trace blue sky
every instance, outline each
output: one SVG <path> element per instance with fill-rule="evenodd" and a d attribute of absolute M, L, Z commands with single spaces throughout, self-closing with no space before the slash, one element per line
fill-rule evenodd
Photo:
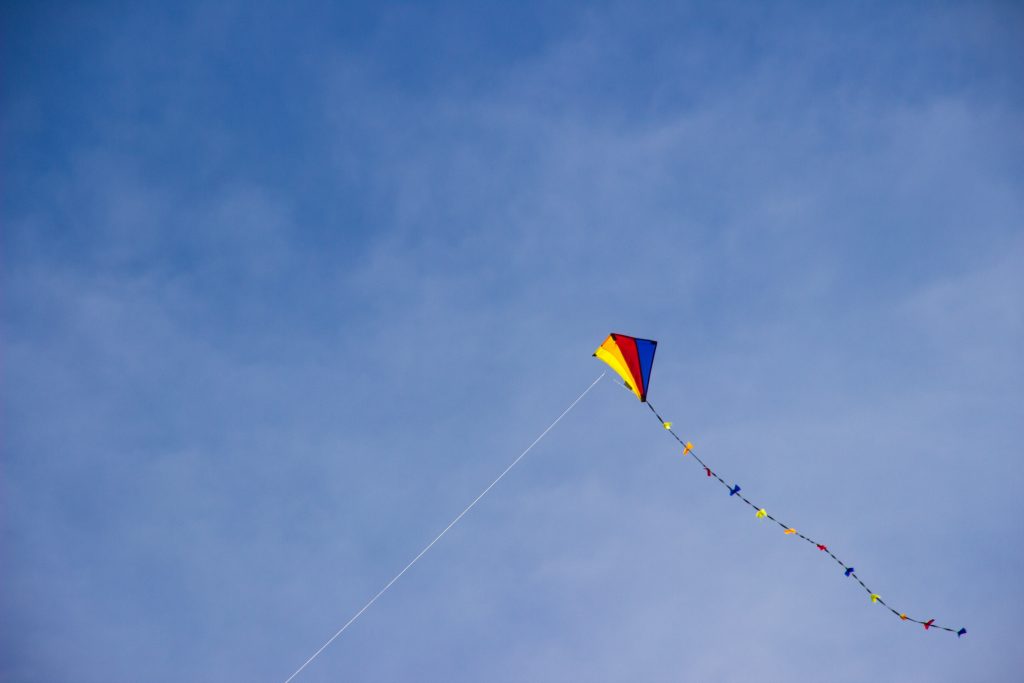
<path fill-rule="evenodd" d="M 912 615 L 970 629 L 964 640 L 899 623 L 819 555 L 762 524 L 701 474 L 630 395 L 605 380 L 452 531 L 297 680 L 568 681 L 572 680 L 1005 681 L 1018 674 L 1024 423 L 1024 95 L 1021 9 L 1012 3 L 722 3 L 394 4 L 230 3 L 7 4 L 2 11 L 2 461 L 0 679 L 7 681 L 282 681 L 460 511 L 604 368 L 589 355 L 610 330 L 660 340 L 649 398 L 723 475 L 772 512 L 834 548 L 884 598 Z"/>

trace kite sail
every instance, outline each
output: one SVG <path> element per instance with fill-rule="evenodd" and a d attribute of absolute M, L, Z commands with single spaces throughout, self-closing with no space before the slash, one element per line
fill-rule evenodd
<path fill-rule="evenodd" d="M 626 385 L 634 392 L 641 402 L 645 402 L 657 343 L 656 341 L 636 338 L 620 334 L 612 333 L 598 348 L 593 355 L 606 363 L 624 380 Z"/>
<path fill-rule="evenodd" d="M 912 618 L 888 604 L 858 576 L 854 567 L 845 563 L 826 545 L 814 540 L 768 513 L 764 507 L 754 503 L 742 494 L 740 484 L 731 485 L 699 457 L 693 444 L 679 436 L 672 428 L 672 423 L 664 420 L 647 399 L 647 390 L 657 342 L 613 333 L 601 345 L 593 355 L 606 363 L 622 377 L 626 384 L 641 401 L 645 403 L 662 425 L 683 448 L 682 453 L 684 457 L 690 455 L 702 468 L 708 478 L 712 478 L 725 487 L 731 497 L 741 501 L 755 511 L 755 518 L 769 520 L 782 529 L 785 535 L 800 539 L 835 561 L 842 570 L 844 577 L 853 578 L 867 593 L 872 603 L 881 605 L 901 620 L 922 625 L 925 630 L 935 629 L 955 633 L 958 638 L 968 633 L 966 628 L 955 629 L 937 624 L 934 618 L 923 620 Z"/>

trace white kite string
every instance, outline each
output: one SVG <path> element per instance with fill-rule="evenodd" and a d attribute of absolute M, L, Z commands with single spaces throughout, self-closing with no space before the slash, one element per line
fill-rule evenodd
<path fill-rule="evenodd" d="M 471 509 L 563 418 L 606 374 L 603 373 L 583 392 L 485 489 L 439 534 L 372 598 L 291 675 L 283 683 L 289 683 L 293 679 L 337 638 L 407 571 Z"/>

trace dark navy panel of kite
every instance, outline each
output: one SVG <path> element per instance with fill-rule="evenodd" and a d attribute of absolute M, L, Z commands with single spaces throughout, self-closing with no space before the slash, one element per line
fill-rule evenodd
<path fill-rule="evenodd" d="M 635 339 L 639 361 L 642 380 L 642 400 L 646 402 L 646 399 L 657 343 L 656 341 L 643 339 Z"/>

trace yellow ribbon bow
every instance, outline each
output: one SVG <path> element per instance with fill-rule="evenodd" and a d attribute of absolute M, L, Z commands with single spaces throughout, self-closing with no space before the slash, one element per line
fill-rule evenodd
<path fill-rule="evenodd" d="M 880 597 L 878 594 L 876 594 L 872 593 L 870 596 L 872 603 L 877 603 Z"/>
<path fill-rule="evenodd" d="M 663 425 L 666 430 L 670 430 L 672 426 L 672 422 L 667 421 L 663 423 Z"/>
<path fill-rule="evenodd" d="M 764 518 L 768 515 L 767 514 L 766 510 L 762 508 L 758 510 L 756 514 L 756 518 Z"/>

